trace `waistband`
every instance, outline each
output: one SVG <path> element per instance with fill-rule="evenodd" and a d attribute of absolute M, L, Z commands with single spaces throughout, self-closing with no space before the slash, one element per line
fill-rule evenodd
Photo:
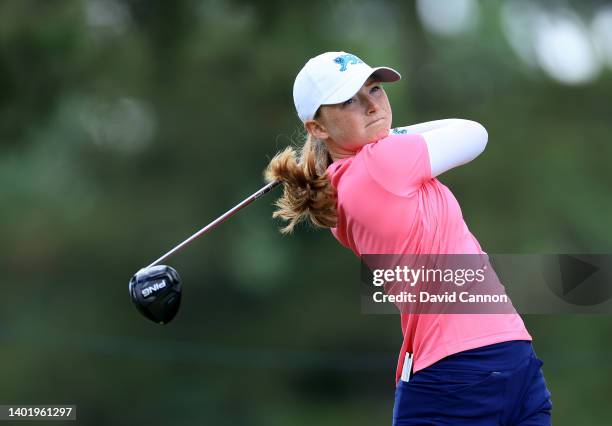
<path fill-rule="evenodd" d="M 448 356 L 438 361 L 424 370 L 467 370 L 490 371 L 504 371 L 513 370 L 519 367 L 529 359 L 536 356 L 531 341 L 521 340 L 513 340 L 494 344 L 464 351 Z"/>

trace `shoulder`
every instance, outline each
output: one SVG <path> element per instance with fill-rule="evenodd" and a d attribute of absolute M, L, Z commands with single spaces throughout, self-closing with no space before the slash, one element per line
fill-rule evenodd
<path fill-rule="evenodd" d="M 421 134 L 391 133 L 390 135 L 372 144 L 366 145 L 360 153 L 364 165 L 372 179 L 388 191 L 401 196 L 407 196 L 420 187 L 424 181 L 431 178 L 431 169 L 427 144 Z"/>
<path fill-rule="evenodd" d="M 387 160 L 395 162 L 402 160 L 406 161 L 406 155 L 417 155 L 427 151 L 427 145 L 423 136 L 417 133 L 410 134 L 400 129 L 393 129 L 389 135 L 371 144 L 365 145 L 362 151 L 363 157 L 370 157 L 374 155 L 377 157 L 388 157 Z"/>

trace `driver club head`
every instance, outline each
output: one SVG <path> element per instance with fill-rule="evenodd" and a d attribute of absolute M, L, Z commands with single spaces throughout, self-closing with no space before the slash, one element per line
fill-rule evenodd
<path fill-rule="evenodd" d="M 177 271 L 172 267 L 164 265 L 157 265 L 150 267 L 141 269 L 132 277 L 129 283 L 129 291 L 132 302 L 141 314 L 152 321 L 159 324 L 166 324 L 174 318 L 178 311 L 181 300 L 181 281 Z"/>

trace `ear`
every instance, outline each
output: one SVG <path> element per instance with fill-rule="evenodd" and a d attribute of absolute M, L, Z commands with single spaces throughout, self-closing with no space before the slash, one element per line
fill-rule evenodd
<path fill-rule="evenodd" d="M 315 138 L 321 140 L 326 140 L 329 136 L 323 124 L 316 120 L 307 120 L 304 124 L 305 130 Z"/>

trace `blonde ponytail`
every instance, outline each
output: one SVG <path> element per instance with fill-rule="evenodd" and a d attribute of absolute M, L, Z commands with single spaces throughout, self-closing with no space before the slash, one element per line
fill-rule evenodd
<path fill-rule="evenodd" d="M 308 134 L 299 154 L 299 164 L 297 160 L 298 154 L 291 146 L 278 153 L 271 161 L 264 172 L 266 181 L 270 182 L 280 180 L 284 186 L 283 196 L 277 200 L 275 204 L 278 208 L 273 214 L 273 219 L 278 217 L 289 222 L 280 232 L 286 234 L 291 233 L 296 225 L 302 220 L 308 218 L 316 227 L 327 228 L 335 227 L 337 222 L 336 201 L 336 192 L 328 177 L 326 169 L 332 161 L 331 157 L 324 143 Z"/>

